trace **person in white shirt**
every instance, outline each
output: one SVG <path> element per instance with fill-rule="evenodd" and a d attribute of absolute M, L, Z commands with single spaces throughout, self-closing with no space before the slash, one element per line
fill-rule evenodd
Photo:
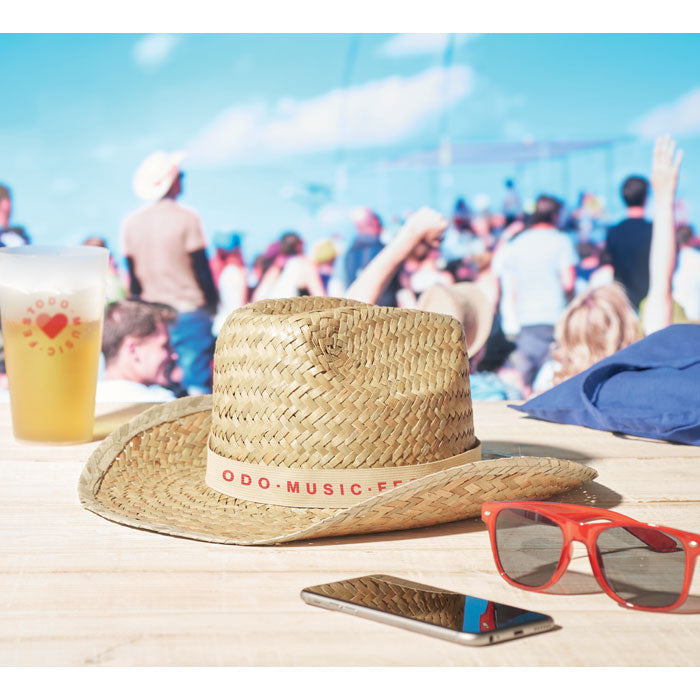
<path fill-rule="evenodd" d="M 676 234 L 678 249 L 678 262 L 673 278 L 673 298 L 683 309 L 688 319 L 692 321 L 700 321 L 700 251 L 693 246 L 693 229 L 689 226 L 683 225 L 678 227 Z"/>
<path fill-rule="evenodd" d="M 498 255 L 497 265 L 503 291 L 509 293 L 519 329 L 514 350 L 504 368 L 512 376 L 510 381 L 518 381 L 523 394 L 527 396 L 538 371 L 549 357 L 550 346 L 554 339 L 554 327 L 564 311 L 575 284 L 575 268 L 577 257 L 570 239 L 556 227 L 561 209 L 561 202 L 555 198 L 547 195 L 541 195 L 538 199 L 528 227 L 508 241 Z"/>
<path fill-rule="evenodd" d="M 166 401 L 176 398 L 174 393 L 167 388 L 177 357 L 170 343 L 168 327 L 176 318 L 176 312 L 164 306 L 134 301 L 119 301 L 107 306 L 105 313 L 102 348 L 105 365 L 104 377 L 98 382 L 96 400 L 100 402 L 117 401 Z"/>

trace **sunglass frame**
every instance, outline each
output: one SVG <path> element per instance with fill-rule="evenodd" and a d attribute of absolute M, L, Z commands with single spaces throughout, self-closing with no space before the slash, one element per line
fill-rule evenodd
<path fill-rule="evenodd" d="M 509 584 L 525 590 L 542 591 L 554 585 L 563 575 L 567 569 L 571 559 L 572 543 L 576 541 L 583 543 L 586 548 L 593 573 L 602 590 L 623 607 L 654 612 L 667 612 L 678 608 L 686 602 L 693 576 L 696 560 L 700 551 L 700 535 L 663 526 L 641 522 L 620 513 L 596 507 L 551 502 L 506 501 L 502 502 L 489 502 L 482 504 L 481 517 L 488 528 L 493 556 L 500 574 Z M 675 537 L 683 546 L 685 553 L 685 567 L 683 587 L 678 599 L 671 605 L 660 607 L 648 607 L 626 601 L 614 592 L 606 580 L 599 566 L 596 554 L 596 540 L 602 531 L 626 525 L 648 528 Z M 509 509 L 519 509 L 545 515 L 559 526 L 563 536 L 562 552 L 555 572 L 545 584 L 533 587 L 516 582 L 507 575 L 501 564 L 496 542 L 496 522 L 499 512 Z"/>

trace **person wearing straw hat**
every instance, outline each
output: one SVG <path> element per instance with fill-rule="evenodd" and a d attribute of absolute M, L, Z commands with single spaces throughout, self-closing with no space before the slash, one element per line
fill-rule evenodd
<path fill-rule="evenodd" d="M 106 438 L 88 460 L 77 487 L 82 505 L 96 514 L 123 525 L 198 540 L 230 544 L 259 545 L 330 536 L 410 529 L 479 516 L 481 502 L 495 500 L 540 500 L 582 484 L 596 476 L 594 469 L 564 459 L 519 456 L 494 456 L 475 436 L 469 382 L 469 363 L 464 332 L 460 323 L 449 315 L 371 305 L 344 299 L 308 296 L 255 302 L 231 313 L 219 336 L 215 352 L 213 395 L 182 398 L 145 411 Z"/>
<path fill-rule="evenodd" d="M 207 244 L 200 219 L 195 211 L 176 202 L 182 191 L 183 172 L 180 166 L 185 154 L 159 151 L 148 156 L 139 166 L 134 176 L 133 187 L 135 195 L 148 203 L 128 216 L 122 226 L 121 239 L 131 278 L 130 292 L 145 301 L 169 305 L 178 311 L 178 318 L 171 330 L 171 339 L 184 373 L 184 383 L 190 395 L 208 393 L 211 389 L 211 363 L 214 347 L 211 317 L 216 313 L 218 294 L 213 281 L 206 251 Z"/>

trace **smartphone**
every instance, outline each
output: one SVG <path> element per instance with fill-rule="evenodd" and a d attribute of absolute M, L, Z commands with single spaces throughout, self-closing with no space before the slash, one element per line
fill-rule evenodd
<path fill-rule="evenodd" d="M 482 599 L 383 574 L 377 574 L 309 587 L 301 590 L 301 597 L 307 604 L 347 613 L 465 645 L 486 645 L 554 629 L 554 620 L 548 615 Z"/>

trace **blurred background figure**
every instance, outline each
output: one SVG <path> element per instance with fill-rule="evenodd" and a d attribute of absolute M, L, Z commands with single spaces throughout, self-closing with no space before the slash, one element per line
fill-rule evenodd
<path fill-rule="evenodd" d="M 0 247 L 10 247 L 30 244 L 30 239 L 24 227 L 10 224 L 12 213 L 12 194 L 10 189 L 7 185 L 0 183 Z"/>
<path fill-rule="evenodd" d="M 602 222 L 605 212 L 602 199 L 589 191 L 582 191 L 579 195 L 578 204 L 570 213 L 566 219 L 563 229 L 571 233 L 573 245 L 590 242 L 596 245 L 604 243 L 606 234 Z"/>
<path fill-rule="evenodd" d="M 384 247 L 382 240 L 383 225 L 379 216 L 368 207 L 359 207 L 352 212 L 351 219 L 356 233 L 347 250 L 342 263 L 343 283 L 347 290 L 355 282 L 361 273 Z M 392 306 L 398 306 L 397 293 L 401 287 L 397 272 L 384 287 L 381 295 L 376 301 L 377 305 Z"/>
<path fill-rule="evenodd" d="M 304 244 L 298 233 L 289 231 L 283 234 L 280 238 L 278 252 L 265 272 L 253 295 L 254 302 L 264 299 L 286 298 L 304 295 L 319 296 L 325 296 L 323 284 L 314 264 L 304 253 Z"/>
<path fill-rule="evenodd" d="M 219 302 L 212 328 L 214 335 L 218 336 L 222 326 L 229 314 L 247 303 L 248 299 L 247 274 L 241 247 L 241 234 L 236 232 L 219 232 L 214 237 L 215 253 L 211 259 L 212 276 L 217 287 L 219 295 Z"/>
<path fill-rule="evenodd" d="M 407 259 L 418 252 L 433 249 L 439 249 L 444 233 L 448 226 L 447 220 L 439 213 L 428 207 L 423 207 L 410 215 L 390 242 L 384 247 L 379 252 L 362 271 L 346 293 L 346 297 L 374 305 L 384 294 L 387 287 L 398 279 L 401 268 Z"/>
<path fill-rule="evenodd" d="M 228 232 L 220 231 L 215 234 L 212 243 L 213 243 L 214 253 L 210 261 L 210 265 L 212 276 L 215 286 L 219 286 L 220 275 L 226 266 L 232 263 L 234 264 L 243 263 L 242 248 L 241 250 L 243 235 L 239 232 L 234 231 Z"/>
<path fill-rule="evenodd" d="M 583 292 L 571 302 L 555 327 L 552 357 L 540 370 L 533 386 L 533 393 L 540 393 L 587 369 L 595 363 L 628 346 L 642 337 L 639 319 L 632 306 L 623 287 L 617 282 Z"/>
<path fill-rule="evenodd" d="M 398 306 L 404 308 L 416 308 L 418 297 L 426 290 L 434 285 L 451 286 L 455 281 L 452 273 L 445 269 L 445 264 L 438 247 L 431 247 L 421 241 L 404 262 L 402 267 L 402 271 L 399 277 L 401 288 L 397 294 Z"/>
<path fill-rule="evenodd" d="M 496 314 L 498 306 L 500 288 L 498 278 L 494 273 L 492 269 L 492 262 L 494 254 L 492 251 L 487 251 L 482 254 L 474 256 L 473 262 L 474 276 L 473 280 L 492 305 L 492 313 Z"/>
<path fill-rule="evenodd" d="M 146 301 L 169 305 L 178 311 L 178 316 L 171 329 L 171 340 L 179 356 L 184 375 L 183 383 L 191 395 L 211 392 L 214 339 L 212 332 L 212 316 L 217 312 L 218 298 L 206 252 L 207 244 L 200 219 L 195 211 L 178 203 L 184 175 L 180 167 L 184 154 L 157 152 L 147 157 L 136 170 L 133 182 L 135 195 L 148 203 L 127 217 L 122 226 L 121 239 L 131 278 L 130 287 L 131 294 Z"/>
<path fill-rule="evenodd" d="M 441 246 L 442 254 L 448 265 L 461 264 L 470 265 L 472 258 L 486 251 L 486 244 L 483 238 L 478 236 L 472 228 L 472 214 L 464 198 L 460 197 L 456 200 L 453 212 L 451 225 L 445 233 Z"/>
<path fill-rule="evenodd" d="M 504 182 L 505 192 L 502 208 L 505 219 L 504 225 L 507 226 L 517 219 L 521 215 L 522 209 L 522 205 L 520 197 L 515 185 L 514 180 L 509 178 Z"/>
<path fill-rule="evenodd" d="M 497 275 L 507 282 L 500 287 L 512 298 L 512 306 L 520 329 L 515 341 L 516 347 L 503 371 L 507 381 L 519 387 L 526 398 L 528 394 L 539 369 L 549 357 L 550 346 L 554 338 L 554 327 L 562 314 L 574 288 L 577 257 L 570 239 L 557 228 L 562 205 L 558 199 L 548 195 L 541 195 L 538 199 L 528 227 L 505 244 L 499 254 Z"/>
<path fill-rule="evenodd" d="M 280 243 L 278 239 L 267 246 L 263 253 L 255 257 L 251 268 L 248 274 L 248 300 L 255 300 L 255 293 L 259 285 L 265 274 L 279 254 Z"/>
<path fill-rule="evenodd" d="M 167 401 L 177 397 L 168 387 L 171 383 L 177 357 L 170 343 L 168 328 L 177 318 L 176 311 L 163 306 L 134 301 L 119 301 L 108 305 L 105 311 L 102 346 L 105 367 L 103 376 L 97 384 L 97 401 L 109 402 L 136 401 Z"/>
<path fill-rule="evenodd" d="M 649 288 L 649 265 L 652 230 L 652 224 L 644 216 L 649 186 L 648 179 L 637 175 L 626 178 L 622 185 L 621 195 L 626 207 L 626 218 L 607 231 L 606 248 L 614 273 L 614 279 L 622 284 L 626 291 L 634 308 L 638 310 L 641 300 L 647 295 Z"/>
<path fill-rule="evenodd" d="M 595 273 L 600 269 L 601 263 L 601 249 L 592 242 L 587 240 L 583 240 L 578 243 L 577 250 L 579 259 L 576 268 L 575 293 L 580 293 L 587 290 L 591 285 L 591 281 Z"/>
<path fill-rule="evenodd" d="M 700 251 L 697 246 L 692 227 L 687 225 L 680 225 L 676 231 L 676 240 L 678 252 L 677 264 L 673 278 L 673 298 L 683 309 L 687 318 L 692 321 L 700 321 Z"/>
<path fill-rule="evenodd" d="M 10 247 L 26 245 L 30 244 L 30 239 L 23 226 L 10 225 L 12 214 L 12 196 L 10 188 L 6 185 L 0 183 L 0 247 Z M 4 394 L 7 388 L 7 379 L 5 371 L 4 350 L 4 344 L 0 326 L 0 392 Z"/>
<path fill-rule="evenodd" d="M 92 246 L 105 248 L 109 250 L 109 257 L 108 270 L 106 280 L 106 302 L 107 304 L 127 298 L 127 293 L 128 279 L 121 274 L 116 261 L 104 238 L 97 236 L 90 236 L 84 240 L 82 244 L 88 246 Z"/>
<path fill-rule="evenodd" d="M 311 253 L 311 259 L 315 265 L 323 286 L 324 293 L 328 296 L 342 297 L 344 290 L 342 283 L 337 277 L 335 271 L 335 266 L 339 256 L 339 251 L 338 244 L 331 238 L 319 240 L 313 247 Z"/>

